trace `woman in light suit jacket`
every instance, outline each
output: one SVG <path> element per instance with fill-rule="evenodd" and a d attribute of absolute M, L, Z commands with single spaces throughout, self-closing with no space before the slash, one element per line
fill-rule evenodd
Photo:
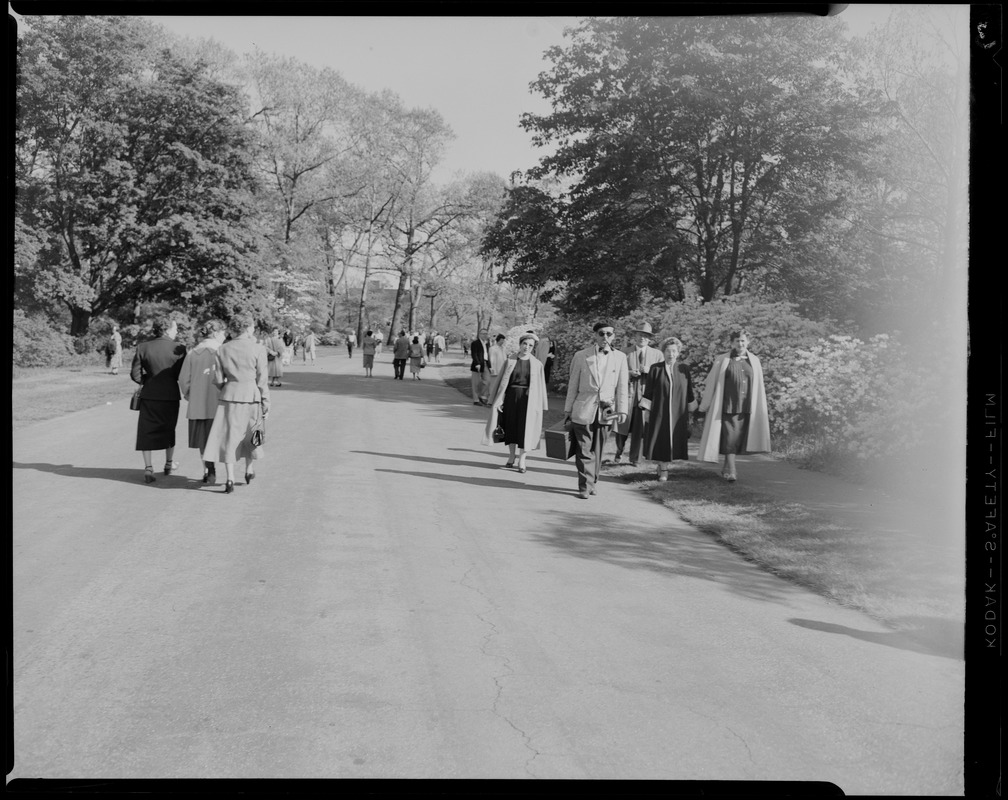
<path fill-rule="evenodd" d="M 505 435 L 504 442 L 509 448 L 509 459 L 505 467 L 515 467 L 516 448 L 520 449 L 517 466 L 519 472 L 526 473 L 526 453 L 539 447 L 542 434 L 543 411 L 549 410 L 543 364 L 530 354 L 539 338 L 533 333 L 524 333 L 519 340 L 519 351 L 517 356 L 506 359 L 502 369 L 491 386 L 489 392 L 491 411 L 486 426 L 482 443 L 488 445 L 493 443 L 492 433 L 499 424 L 503 427 Z"/>
<path fill-rule="evenodd" d="M 266 349 L 254 340 L 254 322 L 248 315 L 238 314 L 230 321 L 229 328 L 232 338 L 218 348 L 215 364 L 215 382 L 221 390 L 219 403 L 205 449 L 207 458 L 224 463 L 226 471 L 225 493 L 234 492 L 234 465 L 242 457 L 246 462 L 245 480 L 247 485 L 255 476 L 252 466 L 253 459 L 262 456 L 261 448 L 252 449 L 251 432 L 269 411 L 268 368 Z"/>
<path fill-rule="evenodd" d="M 225 338 L 225 326 L 220 320 L 210 319 L 200 327 L 201 341 L 184 359 L 178 381 L 183 397 L 187 400 L 188 444 L 190 448 L 198 449 L 204 466 L 203 483 L 216 483 L 215 461 L 203 459 L 206 445 L 218 404 L 220 390 L 214 383 L 217 352 Z"/>

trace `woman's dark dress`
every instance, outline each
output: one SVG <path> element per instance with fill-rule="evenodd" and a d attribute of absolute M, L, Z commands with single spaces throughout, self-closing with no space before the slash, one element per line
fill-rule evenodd
<path fill-rule="evenodd" d="M 643 454 L 646 459 L 662 462 L 688 459 L 689 419 L 687 407 L 694 399 L 691 377 L 687 365 L 677 363 L 673 365 L 671 387 L 664 362 L 660 362 L 650 367 L 645 397 L 651 401 L 648 423 L 645 433 Z M 669 409 L 670 393 L 671 397 L 671 415 Z"/>
<path fill-rule="evenodd" d="M 505 444 L 514 444 L 524 448 L 526 419 L 528 404 L 528 397 L 531 369 L 529 360 L 518 358 L 511 374 L 502 404 L 503 412 L 501 424 L 505 432 Z"/>
<path fill-rule="evenodd" d="M 724 376 L 722 419 L 719 453 L 724 454 L 745 454 L 751 406 L 751 399 L 753 376 L 753 370 L 748 358 L 737 359 L 731 356 Z"/>

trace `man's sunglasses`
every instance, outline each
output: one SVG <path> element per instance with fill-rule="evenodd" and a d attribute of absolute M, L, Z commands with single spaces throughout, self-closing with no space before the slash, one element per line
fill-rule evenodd
<path fill-rule="evenodd" d="M 615 335 L 614 331 L 601 331 L 601 330 L 596 333 L 600 336 L 611 337 Z"/>

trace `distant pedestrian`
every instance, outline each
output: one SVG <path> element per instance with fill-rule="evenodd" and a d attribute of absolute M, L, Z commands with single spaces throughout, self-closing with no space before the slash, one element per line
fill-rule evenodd
<path fill-rule="evenodd" d="M 495 339 L 489 350 L 489 374 L 491 378 L 498 376 L 502 371 L 507 360 L 507 354 L 505 348 L 506 336 L 503 334 L 498 334 Z"/>
<path fill-rule="evenodd" d="M 676 362 L 682 350 L 682 342 L 677 337 L 668 337 L 661 343 L 662 360 L 650 366 L 648 373 L 644 380 L 645 388 L 639 403 L 645 427 L 644 436 L 644 457 L 657 462 L 658 481 L 666 481 L 672 460 L 688 460 L 689 412 L 696 411 L 699 403 L 695 400 L 691 375 L 687 365 Z"/>
<path fill-rule="evenodd" d="M 403 380 L 407 361 L 410 351 L 410 340 L 405 331 L 401 329 L 393 345 L 393 357 L 394 379 Z"/>
<path fill-rule="evenodd" d="M 542 364 L 531 354 L 539 338 L 533 333 L 524 333 L 519 340 L 519 350 L 517 355 L 507 359 L 500 373 L 491 386 L 489 392 L 491 410 L 484 433 L 483 445 L 493 444 L 493 433 L 498 426 L 504 431 L 504 443 L 509 447 L 509 458 L 504 467 L 516 467 L 521 474 L 526 472 L 526 451 L 538 449 L 542 433 L 543 413 L 548 410 L 548 400 Z M 518 461 L 515 465 L 516 449 L 518 450 Z"/>
<path fill-rule="evenodd" d="M 348 355 L 351 359 L 352 357 L 353 350 L 357 343 L 356 335 L 353 331 L 347 334 L 346 340 L 346 344 Z"/>
<path fill-rule="evenodd" d="M 717 463 L 719 455 L 724 455 L 722 477 L 731 482 L 737 480 L 736 455 L 770 451 L 770 437 L 767 400 L 760 360 L 747 349 L 750 339 L 747 330 L 737 330 L 730 334 L 731 351 L 720 355 L 716 358 L 706 379 L 704 392 L 699 408 L 706 416 L 698 454 L 699 460 Z"/>
<path fill-rule="evenodd" d="M 165 450 L 164 474 L 169 475 L 178 469 L 179 463 L 173 459 L 175 446 L 175 433 L 181 398 L 178 381 L 183 359 L 186 354 L 185 346 L 175 341 L 178 331 L 176 321 L 161 315 L 153 321 L 152 332 L 154 338 L 138 344 L 131 366 L 131 380 L 141 385 L 140 404 L 136 440 L 136 450 L 141 451 L 145 465 L 145 482 L 149 484 L 155 481 L 152 463 L 152 450 Z"/>
<path fill-rule="evenodd" d="M 433 332 L 427 332 L 424 343 L 426 352 L 427 360 L 432 360 L 434 353 L 434 336 Z"/>
<path fill-rule="evenodd" d="M 247 485 L 256 477 L 251 462 L 264 454 L 262 448 L 253 448 L 252 435 L 255 429 L 269 412 L 270 402 L 268 387 L 268 361 L 266 348 L 254 340 L 254 326 L 251 316 L 237 313 L 227 325 L 232 338 L 218 348 L 215 366 L 215 382 L 220 390 L 219 403 L 206 444 L 205 455 L 207 459 L 224 463 L 226 472 L 225 493 L 232 493 L 234 489 L 234 468 L 237 461 L 244 459 L 246 464 L 245 481 Z"/>
<path fill-rule="evenodd" d="M 467 340 L 463 335 L 460 339 L 460 345 L 464 356 L 469 356 L 469 345 Z"/>
<path fill-rule="evenodd" d="M 441 357 L 447 348 L 445 337 L 441 334 L 435 331 L 434 344 L 434 354 L 436 363 L 441 363 Z"/>
<path fill-rule="evenodd" d="M 473 405 L 487 405 L 486 396 L 489 380 L 489 353 L 490 345 L 487 329 L 480 329 L 477 338 L 470 344 L 471 362 L 471 389 Z"/>
<path fill-rule="evenodd" d="M 266 345 L 269 369 L 269 386 L 274 386 L 279 387 L 283 385 L 281 380 L 284 375 L 282 361 L 285 350 L 284 342 L 279 332 L 279 328 L 274 327 L 270 335 L 267 340 Z"/>
<path fill-rule="evenodd" d="M 292 363 L 293 355 L 294 335 L 289 327 L 284 330 L 282 337 L 284 348 L 283 352 L 282 365 L 289 365 Z"/>
<path fill-rule="evenodd" d="M 424 345 L 421 344 L 419 336 L 415 336 L 409 346 L 409 350 L 410 370 L 415 380 L 421 380 L 420 376 L 420 372 L 424 365 Z"/>
<path fill-rule="evenodd" d="M 313 330 L 309 328 L 306 331 L 302 341 L 302 347 L 303 363 L 307 363 L 309 357 L 313 366 L 316 364 L 316 336 Z"/>
<path fill-rule="evenodd" d="M 363 364 L 365 371 L 366 377 L 372 377 L 375 357 L 377 346 L 377 342 L 373 336 L 371 329 L 366 331 L 362 344 Z"/>
<path fill-rule="evenodd" d="M 199 329 L 200 341 L 184 358 L 180 372 L 178 382 L 183 398 L 187 400 L 188 446 L 198 450 L 203 467 L 203 483 L 214 484 L 216 479 L 215 461 L 205 459 L 206 444 L 217 409 L 220 389 L 215 385 L 217 353 L 225 337 L 225 324 L 219 320 L 211 319 L 204 323 Z"/>
<path fill-rule="evenodd" d="M 106 346 L 106 354 L 107 358 L 106 365 L 112 375 L 118 375 L 118 371 L 122 366 L 122 338 L 117 324 L 113 324 L 111 333 Z"/>
<path fill-rule="evenodd" d="M 534 353 L 535 357 L 543 364 L 544 370 L 544 378 L 548 388 L 552 368 L 555 358 L 555 343 L 551 340 L 545 334 L 541 334 Z"/>
<path fill-rule="evenodd" d="M 596 493 L 596 485 L 601 465 L 603 448 L 611 425 L 621 423 L 626 419 L 628 400 L 628 372 L 625 354 L 611 346 L 615 328 L 607 322 L 599 321 L 593 329 L 597 340 L 595 344 L 575 353 L 571 361 L 569 381 L 565 404 L 565 426 L 571 430 L 578 480 L 578 494 L 583 500 Z"/>

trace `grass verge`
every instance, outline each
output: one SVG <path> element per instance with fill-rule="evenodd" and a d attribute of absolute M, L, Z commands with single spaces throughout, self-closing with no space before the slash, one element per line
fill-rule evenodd
<path fill-rule="evenodd" d="M 14 368 L 12 380 L 12 427 L 16 428 L 107 403 L 121 403 L 126 407 L 136 386 L 130 379 L 128 367 L 120 370 L 118 375 L 111 375 L 102 363 L 56 368 Z"/>
<path fill-rule="evenodd" d="M 696 528 L 711 535 L 748 560 L 781 577 L 804 586 L 840 604 L 866 612 L 874 618 L 898 629 L 917 629 L 924 620 L 941 621 L 946 627 L 960 625 L 964 611 L 961 578 L 951 566 L 949 549 L 918 541 L 913 533 L 877 535 L 797 502 L 786 502 L 735 483 L 728 494 L 718 473 L 688 462 L 676 462 L 666 483 L 657 483 L 651 473 L 628 467 L 614 467 L 612 473 L 632 482 L 654 482 L 648 489 L 649 495 Z"/>

